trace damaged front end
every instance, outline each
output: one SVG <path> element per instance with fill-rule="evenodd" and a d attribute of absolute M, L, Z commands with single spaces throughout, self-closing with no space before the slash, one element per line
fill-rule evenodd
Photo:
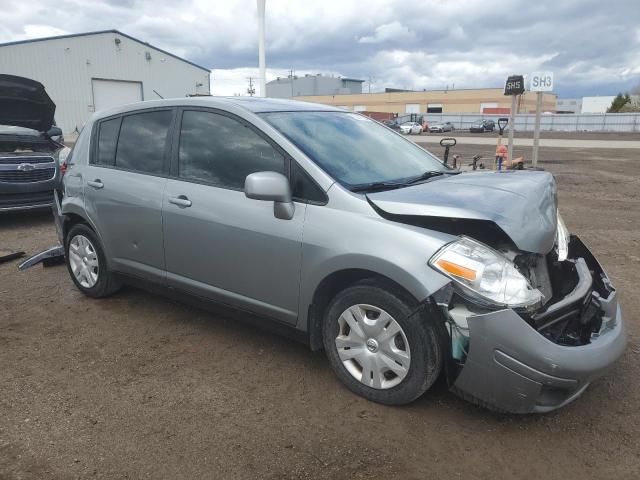
<path fill-rule="evenodd" d="M 495 410 L 514 413 L 547 412 L 563 406 L 579 396 L 593 380 L 601 376 L 623 352 L 626 346 L 626 338 L 616 292 L 601 266 L 579 238 L 567 235 L 546 255 L 518 252 L 503 252 L 528 283 L 521 305 L 513 295 L 501 306 L 496 302 L 487 302 L 469 292 L 465 285 L 454 281 L 434 296 L 444 316 L 451 342 L 451 360 L 449 378 L 452 390 L 464 398 Z M 559 227 L 559 238 L 567 231 Z"/>

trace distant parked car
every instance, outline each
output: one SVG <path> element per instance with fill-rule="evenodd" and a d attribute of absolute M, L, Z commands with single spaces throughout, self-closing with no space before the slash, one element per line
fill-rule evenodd
<path fill-rule="evenodd" d="M 400 131 L 405 134 L 419 134 L 423 131 L 422 127 L 419 123 L 415 122 L 407 122 L 400 125 Z"/>
<path fill-rule="evenodd" d="M 395 131 L 401 131 L 401 129 L 400 125 L 396 122 L 392 120 L 386 120 L 382 122 L 385 126 Z"/>
<path fill-rule="evenodd" d="M 472 124 L 469 129 L 470 132 L 483 133 L 486 131 L 490 131 L 491 132 L 495 130 L 495 122 L 492 120 L 487 120 L 479 119 Z"/>
<path fill-rule="evenodd" d="M 438 133 L 447 132 L 451 132 L 455 129 L 454 128 L 451 122 L 440 122 L 432 124 L 429 128 L 429 132 L 435 133 L 440 132 Z"/>

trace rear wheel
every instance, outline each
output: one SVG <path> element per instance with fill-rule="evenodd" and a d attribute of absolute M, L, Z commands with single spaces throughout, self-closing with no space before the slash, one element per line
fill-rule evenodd
<path fill-rule="evenodd" d="M 112 294 L 120 288 L 120 284 L 106 268 L 106 261 L 103 249 L 96 234 L 87 226 L 83 224 L 77 224 L 71 228 L 65 239 L 65 249 L 66 263 L 71 277 L 77 288 L 87 295 L 96 298 L 105 297 Z"/>
<path fill-rule="evenodd" d="M 367 281 L 348 288 L 336 296 L 327 308 L 323 329 L 323 339 L 325 350 L 334 371 L 350 390 L 372 401 L 392 405 L 401 405 L 415 400 L 431 386 L 440 373 L 443 355 L 436 330 L 432 320 L 419 313 L 418 304 L 407 295 L 379 282 Z"/>

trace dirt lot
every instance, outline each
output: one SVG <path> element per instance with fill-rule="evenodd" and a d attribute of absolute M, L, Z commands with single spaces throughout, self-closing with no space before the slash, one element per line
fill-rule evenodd
<path fill-rule="evenodd" d="M 110 299 L 99 301 L 84 298 L 73 286 L 64 267 L 36 268 L 18 274 L 15 261 L 0 266 L 0 479 L 99 478 L 393 478 L 424 479 L 439 478 L 640 479 L 640 295 L 640 166 L 638 150 L 618 150 L 542 149 L 542 164 L 557 175 L 562 212 L 569 227 L 592 247 L 619 289 L 631 343 L 623 358 L 605 378 L 593 384 L 579 400 L 559 411 L 547 415 L 519 416 L 496 415 L 457 399 L 440 383 L 415 403 L 401 408 L 384 407 L 354 396 L 333 376 L 323 355 L 311 353 L 304 345 L 130 288 Z M 49 213 L 0 217 L 0 245 L 35 252 L 55 243 L 54 229 Z M 492 146 L 481 152 L 490 158 Z"/>

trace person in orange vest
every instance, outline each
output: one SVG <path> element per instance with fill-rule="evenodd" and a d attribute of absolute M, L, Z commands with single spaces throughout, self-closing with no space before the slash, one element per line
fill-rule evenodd
<path fill-rule="evenodd" d="M 502 144 L 500 140 L 499 141 L 496 150 L 496 160 L 497 170 L 501 171 L 504 160 L 508 157 L 508 150 L 506 146 Z"/>

